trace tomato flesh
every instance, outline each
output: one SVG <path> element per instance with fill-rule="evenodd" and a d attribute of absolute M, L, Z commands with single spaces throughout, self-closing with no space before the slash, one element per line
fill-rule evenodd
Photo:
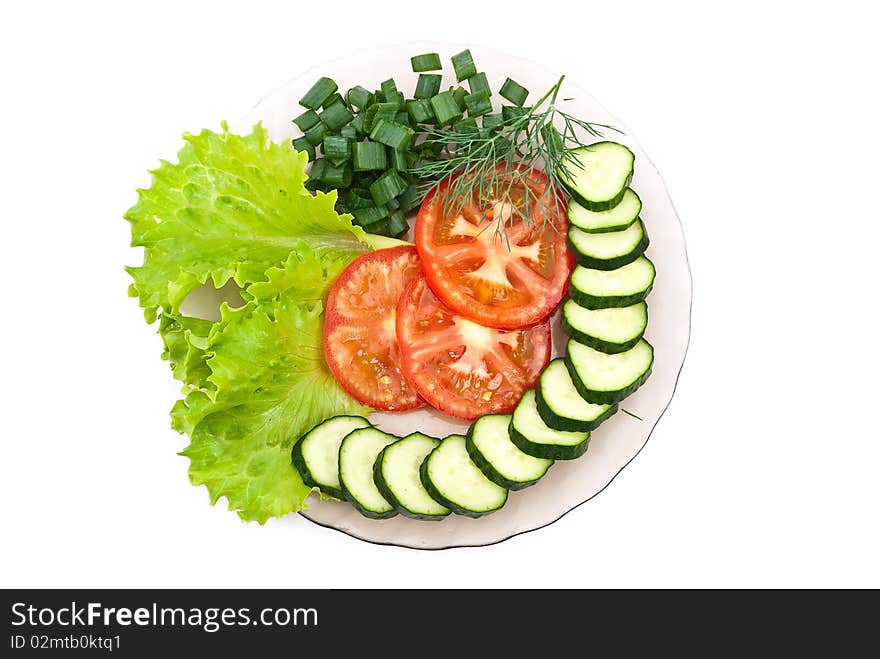
<path fill-rule="evenodd" d="M 422 203 L 415 226 L 415 241 L 430 288 L 447 306 L 467 318 L 486 326 L 505 329 L 526 327 L 544 321 L 558 305 L 566 289 L 572 267 L 565 240 L 567 220 L 562 202 L 547 191 L 546 177 L 540 171 L 523 169 L 527 176 L 513 178 L 507 201 L 468 201 L 458 213 L 443 202 L 451 181 L 446 181 Z M 503 225 L 507 239 L 497 230 Z M 527 215 L 531 221 L 525 221 L 521 215 Z"/>
<path fill-rule="evenodd" d="M 522 329 L 506 330 L 479 325 L 447 307 L 432 291 L 424 274 L 412 281 L 400 301 L 397 313 L 397 333 L 401 351 L 401 366 L 406 377 L 424 400 L 439 410 L 463 419 L 472 420 L 484 414 L 507 413 L 513 410 L 526 390 L 534 386 L 540 373 L 549 361 L 551 345 L 549 324 L 545 323 Z"/>
<path fill-rule="evenodd" d="M 399 350 L 396 333 L 396 309 L 402 293 L 419 272 L 420 266 L 417 250 L 409 245 L 371 252 L 356 259 L 342 272 L 329 292 L 324 330 L 324 352 L 326 361 L 339 384 L 356 400 L 377 410 L 398 411 L 412 409 L 423 405 L 416 391 L 407 381 L 401 371 Z"/>

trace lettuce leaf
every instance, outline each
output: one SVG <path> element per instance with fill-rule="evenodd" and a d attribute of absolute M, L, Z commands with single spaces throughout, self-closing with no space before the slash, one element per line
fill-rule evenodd
<path fill-rule="evenodd" d="M 351 216 L 335 213 L 336 193 L 309 193 L 305 188 L 307 156 L 287 146 L 269 142 L 266 130 L 258 123 L 247 137 L 231 134 L 224 122 L 222 133 L 205 130 L 197 135 L 185 134 L 186 145 L 179 151 L 177 164 L 164 161 L 152 173 L 151 187 L 138 190 L 138 201 L 124 216 L 131 223 L 132 245 L 145 247 L 143 266 L 126 268 L 135 281 L 130 292 L 139 298 L 148 322 L 154 322 L 160 307 L 171 313 L 178 312 L 180 303 L 197 286 L 211 280 L 218 289 L 232 277 L 240 286 L 262 279 L 268 267 L 280 265 L 300 242 L 305 241 L 318 256 L 346 261 L 370 250 L 365 232 L 351 222 Z"/>

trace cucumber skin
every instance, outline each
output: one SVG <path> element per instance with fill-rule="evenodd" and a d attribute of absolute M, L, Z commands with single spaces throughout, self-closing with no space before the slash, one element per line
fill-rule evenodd
<path fill-rule="evenodd" d="M 342 490 L 320 484 L 314 480 L 302 454 L 302 440 L 305 436 L 304 434 L 294 445 L 291 451 L 292 463 L 302 479 L 304 484 L 310 487 L 316 488 L 324 494 L 342 500 L 346 499 Z"/>
<path fill-rule="evenodd" d="M 427 464 L 431 454 L 427 455 L 420 468 L 420 478 L 423 485 L 434 500 L 452 510 L 454 513 L 472 518 L 479 518 L 499 510 L 506 504 L 507 496 L 499 507 L 486 511 L 474 511 L 464 508 L 445 498 L 434 485 L 427 472 Z"/>
<path fill-rule="evenodd" d="M 637 304 L 645 300 L 653 287 L 653 282 L 645 291 L 635 294 L 627 296 L 595 296 L 584 293 L 576 289 L 572 286 L 569 286 L 568 293 L 569 298 L 573 300 L 579 305 L 591 310 L 607 308 L 618 308 L 630 306 Z"/>
<path fill-rule="evenodd" d="M 378 520 L 391 518 L 397 515 L 398 511 L 394 508 L 388 512 L 380 513 L 370 510 L 362 506 L 347 489 L 342 482 L 342 488 L 344 499 L 345 500 L 352 504 L 355 509 L 365 517 Z"/>
<path fill-rule="evenodd" d="M 569 249 L 575 257 L 578 264 L 590 269 L 606 271 L 614 270 L 621 267 L 629 264 L 638 259 L 646 250 L 650 243 L 647 231 L 645 229 L 643 222 L 639 218 L 638 222 L 642 223 L 642 237 L 640 241 L 630 253 L 611 259 L 597 259 L 581 254 L 574 245 L 568 235 L 566 238 L 567 244 Z"/>
<path fill-rule="evenodd" d="M 509 434 L 512 442 L 522 451 L 534 457 L 558 460 L 569 460 L 578 458 L 585 453 L 588 449 L 590 437 L 578 444 L 570 446 L 534 443 L 527 438 L 514 427 L 512 418 L 509 429 Z"/>
<path fill-rule="evenodd" d="M 586 229 L 578 225 L 569 218 L 569 223 L 573 226 L 575 226 L 586 233 L 594 233 L 594 234 L 615 232 L 624 230 L 640 219 L 638 214 L 633 220 L 627 223 L 614 226 L 610 226 L 599 228 Z M 580 205 L 584 206 L 579 195 L 571 194 L 575 202 Z M 621 199 L 615 205 L 619 204 L 629 187 L 628 183 L 621 195 Z M 638 194 L 632 191 L 638 199 L 640 206 L 642 202 Z M 569 217 L 568 209 L 565 216 Z M 633 177 L 630 174 L 630 179 Z"/>
<path fill-rule="evenodd" d="M 550 408 L 544 400 L 542 396 L 540 387 L 536 387 L 536 404 L 539 414 L 544 422 L 551 428 L 562 431 L 570 431 L 591 432 L 597 428 L 602 423 L 618 411 L 618 406 L 614 404 L 602 415 L 594 421 L 589 423 L 579 422 L 569 418 L 556 415 Z"/>
<path fill-rule="evenodd" d="M 601 352 L 608 354 L 615 354 L 626 351 L 634 347 L 641 339 L 644 333 L 644 329 L 635 339 L 622 343 L 614 343 L 605 341 L 581 332 L 570 325 L 565 317 L 564 312 L 561 317 L 561 324 L 566 334 L 572 339 L 578 342 Z"/>
<path fill-rule="evenodd" d="M 373 474 L 374 482 L 382 495 L 401 515 L 413 519 L 425 521 L 440 521 L 450 514 L 434 515 L 417 514 L 410 511 L 400 504 L 399 500 L 395 497 L 391 489 L 389 488 L 381 470 L 381 466 L 386 448 L 379 453 L 373 468 Z"/>
<path fill-rule="evenodd" d="M 603 201 L 591 201 L 584 198 L 573 186 L 568 184 L 563 177 L 559 177 L 560 182 L 572 198 L 585 208 L 592 211 L 602 211 L 611 209 L 618 205 L 622 199 L 633 178 L 634 166 L 633 166 L 625 180 L 621 189 L 617 195 L 611 199 Z"/>
<path fill-rule="evenodd" d="M 622 389 L 614 391 L 598 391 L 587 388 L 580 379 L 577 374 L 573 364 L 566 355 L 564 362 L 568 370 L 574 385 L 580 395 L 589 402 L 604 404 L 616 404 L 636 391 L 649 377 L 652 371 L 652 365 L 646 371 L 646 372 L 630 385 Z"/>
<path fill-rule="evenodd" d="M 509 490 L 521 490 L 533 485 L 545 475 L 546 471 L 536 479 L 524 482 L 508 480 L 494 468 L 494 467 L 485 457 L 473 441 L 473 424 L 469 429 L 466 435 L 466 449 L 471 459 L 489 480 L 500 486 Z"/>

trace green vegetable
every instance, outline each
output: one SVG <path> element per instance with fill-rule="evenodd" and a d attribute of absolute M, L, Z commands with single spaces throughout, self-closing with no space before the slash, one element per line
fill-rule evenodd
<path fill-rule="evenodd" d="M 419 72 L 439 70 L 442 68 L 440 57 L 438 53 L 427 53 L 411 57 L 412 70 L 415 72 Z"/>
<path fill-rule="evenodd" d="M 320 119 L 329 130 L 334 131 L 338 130 L 353 120 L 353 115 L 345 106 L 340 98 L 325 108 L 319 115 Z"/>
<path fill-rule="evenodd" d="M 436 74 L 421 74 L 418 78 L 414 94 L 414 98 L 419 99 L 428 99 L 439 93 L 442 82 L 442 75 Z"/>
<path fill-rule="evenodd" d="M 502 97 L 508 100 L 515 105 L 520 107 L 523 106 L 529 94 L 527 89 L 508 77 L 503 84 L 499 92 Z"/>
<path fill-rule="evenodd" d="M 463 81 L 473 76 L 477 73 L 475 65 L 471 54 L 469 50 L 465 50 L 451 57 L 456 76 L 457 82 Z"/>
<path fill-rule="evenodd" d="M 337 84 L 331 79 L 323 77 L 316 82 L 299 102 L 301 106 L 314 110 L 316 110 L 324 104 L 337 90 Z"/>
<path fill-rule="evenodd" d="M 491 96 L 491 89 L 486 74 L 483 72 L 479 72 L 468 78 L 467 81 L 472 94 L 483 91 L 487 91 Z"/>
<path fill-rule="evenodd" d="M 454 96 L 453 91 L 448 90 L 433 96 L 430 100 L 431 106 L 436 118 L 437 124 L 442 125 L 452 124 L 462 118 L 462 112 Z"/>
<path fill-rule="evenodd" d="M 354 144 L 353 155 L 354 171 L 360 171 L 383 170 L 387 168 L 386 148 L 381 144 L 373 142 L 358 142 Z"/>
<path fill-rule="evenodd" d="M 384 144 L 394 149 L 403 149 L 408 146 L 414 135 L 414 131 L 410 128 L 395 121 L 382 119 L 375 123 L 370 133 L 370 139 L 381 144 Z"/>
<path fill-rule="evenodd" d="M 386 203 L 403 192 L 407 188 L 408 184 L 395 170 L 388 170 L 373 183 L 369 188 L 374 201 L 378 206 Z"/>
<path fill-rule="evenodd" d="M 320 119 L 317 113 L 313 110 L 309 109 L 304 112 L 293 119 L 293 123 L 302 131 L 305 131 L 317 125 Z"/>

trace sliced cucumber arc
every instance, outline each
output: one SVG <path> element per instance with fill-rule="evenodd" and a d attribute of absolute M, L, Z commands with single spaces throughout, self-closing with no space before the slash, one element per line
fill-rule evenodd
<path fill-rule="evenodd" d="M 590 309 L 599 309 L 630 306 L 644 300 L 652 289 L 656 273 L 653 263 L 643 255 L 631 263 L 612 270 L 603 270 L 589 269 L 580 265 L 575 268 L 571 276 L 569 290 L 569 297 L 583 307 Z"/>
<path fill-rule="evenodd" d="M 562 324 L 569 337 L 580 343 L 609 354 L 624 352 L 635 346 L 641 338 L 647 326 L 648 318 L 647 303 L 641 302 L 631 306 L 592 310 L 578 305 L 574 300 L 569 300 L 563 305 Z"/>
<path fill-rule="evenodd" d="M 343 439 L 339 449 L 339 478 L 343 494 L 363 515 L 375 519 L 382 519 L 397 515 L 396 509 L 382 496 L 373 479 L 373 467 L 378 455 L 385 447 L 399 439 L 374 427 L 369 427 L 354 430 Z"/>
<path fill-rule="evenodd" d="M 423 520 L 440 520 L 450 514 L 450 509 L 433 499 L 423 485 L 420 478 L 420 466 L 429 453 L 440 444 L 440 440 L 420 433 L 413 433 L 385 447 L 378 455 L 374 465 L 373 479 L 380 493 L 397 511 L 408 517 Z"/>
<path fill-rule="evenodd" d="M 510 490 L 518 490 L 530 486 L 539 480 L 553 464 L 553 460 L 532 456 L 520 450 L 511 440 L 509 432 L 511 415 L 492 414 L 481 417 L 471 425 L 466 438 L 466 447 L 469 455 L 474 463 L 492 482 Z"/>
<path fill-rule="evenodd" d="M 634 347 L 627 351 L 615 354 L 608 354 L 569 339 L 565 361 L 575 387 L 583 399 L 598 404 L 616 404 L 637 390 L 647 379 L 650 374 L 653 361 L 653 347 L 642 338 Z"/>
<path fill-rule="evenodd" d="M 587 233 L 574 226 L 570 227 L 568 233 L 568 243 L 575 255 L 577 262 L 584 267 L 599 270 L 612 270 L 626 265 L 638 259 L 645 251 L 650 243 L 643 222 L 639 219 L 627 228 L 621 231 L 602 233 Z"/>
<path fill-rule="evenodd" d="M 566 366 L 564 359 L 558 358 L 551 361 L 539 377 L 539 383 L 536 389 L 536 405 L 540 416 L 549 427 L 556 430 L 574 432 L 589 432 L 595 429 L 605 420 L 617 411 L 617 405 L 587 402 L 579 393 Z"/>
<path fill-rule="evenodd" d="M 498 510 L 507 502 L 508 490 L 490 481 L 473 462 L 467 452 L 465 436 L 460 435 L 449 435 L 427 456 L 420 468 L 421 481 L 432 498 L 459 514 L 471 517 L 480 517 Z"/>
<path fill-rule="evenodd" d="M 535 390 L 527 390 L 512 414 L 509 430 L 511 441 L 522 451 L 532 456 L 554 460 L 560 459 L 565 460 L 577 458 L 586 452 L 589 444 L 590 432 L 562 431 L 549 427 L 538 412 L 536 394 Z"/>
<path fill-rule="evenodd" d="M 602 233 L 618 231 L 625 229 L 635 222 L 638 218 L 642 208 L 642 202 L 636 193 L 630 188 L 626 188 L 620 202 L 612 208 L 600 211 L 591 211 L 580 204 L 574 199 L 570 200 L 567 210 L 568 219 L 571 224 L 588 233 Z"/>
<path fill-rule="evenodd" d="M 356 429 L 369 427 L 369 422 L 364 418 L 359 416 L 341 415 L 324 420 L 306 433 L 292 448 L 292 461 L 306 486 L 317 487 L 323 493 L 340 499 L 344 498 L 339 479 L 339 468 L 338 463 L 339 449 L 344 437 Z"/>
<path fill-rule="evenodd" d="M 634 161 L 634 155 L 627 147 L 615 142 L 606 141 L 568 151 L 557 173 L 561 181 L 575 199 L 588 210 L 601 211 L 615 207 L 621 200 L 632 178 Z"/>

